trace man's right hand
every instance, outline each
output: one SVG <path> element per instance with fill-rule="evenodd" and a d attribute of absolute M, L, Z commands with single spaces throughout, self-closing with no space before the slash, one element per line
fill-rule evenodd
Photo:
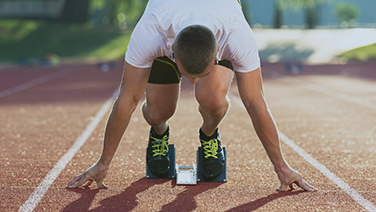
<path fill-rule="evenodd" d="M 76 188 L 80 186 L 87 187 L 89 187 L 92 183 L 94 180 L 97 184 L 99 189 L 104 189 L 108 187 L 103 183 L 103 181 L 107 174 L 108 168 L 108 166 L 106 166 L 99 162 L 96 163 L 96 164 L 91 167 L 81 174 L 76 176 L 72 178 L 72 180 L 68 182 L 67 187 L 68 188 Z"/>

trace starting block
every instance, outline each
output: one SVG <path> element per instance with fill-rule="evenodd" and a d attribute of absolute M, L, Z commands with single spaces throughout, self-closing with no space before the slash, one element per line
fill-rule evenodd
<path fill-rule="evenodd" d="M 149 168 L 148 167 L 146 162 L 146 177 L 149 178 L 164 178 L 171 179 L 175 178 L 176 171 L 175 168 L 175 151 L 174 144 L 169 144 L 168 147 L 169 152 L 170 166 L 170 171 L 166 174 L 161 176 L 153 174 Z M 146 153 L 147 155 L 147 150 Z"/>
<path fill-rule="evenodd" d="M 175 164 L 175 151 L 174 144 L 168 144 L 169 151 L 170 167 L 170 172 L 162 176 L 153 174 L 146 164 L 146 178 L 153 178 L 172 179 L 176 177 L 176 185 L 196 185 L 197 181 L 206 182 L 227 182 L 227 162 L 226 149 L 227 148 L 223 147 L 223 151 L 225 159 L 224 169 L 220 175 L 215 178 L 208 179 L 203 177 L 201 165 L 202 158 L 201 155 L 202 149 L 200 146 L 197 151 L 197 168 L 194 163 L 192 166 L 180 166 L 177 164 Z"/>
<path fill-rule="evenodd" d="M 203 174 L 202 173 L 201 163 L 202 159 L 201 155 L 202 149 L 200 146 L 197 151 L 197 165 L 198 163 L 197 175 L 198 181 L 207 182 L 226 182 L 227 180 L 227 162 L 226 149 L 227 148 L 223 147 L 223 152 L 225 160 L 224 168 L 221 174 L 219 175 L 215 178 L 209 178 L 211 179 L 204 178 Z"/>
<path fill-rule="evenodd" d="M 196 185 L 197 183 L 197 170 L 195 165 L 194 164 L 191 166 L 179 166 L 177 163 L 176 166 L 176 184 L 179 185 Z"/>

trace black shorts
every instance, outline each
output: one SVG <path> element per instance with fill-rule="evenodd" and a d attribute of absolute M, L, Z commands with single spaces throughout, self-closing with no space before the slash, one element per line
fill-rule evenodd
<path fill-rule="evenodd" d="M 171 84 L 180 83 L 182 75 L 181 74 L 177 67 L 176 63 L 169 59 L 169 58 L 165 56 L 163 57 L 159 57 L 154 60 L 152 66 L 150 75 L 148 81 L 148 83 L 157 84 Z M 227 60 L 222 60 L 218 62 L 218 64 L 226 67 L 232 70 L 233 70 L 233 67 L 231 62 Z"/>

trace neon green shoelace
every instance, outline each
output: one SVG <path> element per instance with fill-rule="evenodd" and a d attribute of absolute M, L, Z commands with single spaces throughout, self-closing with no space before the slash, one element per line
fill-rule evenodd
<path fill-rule="evenodd" d="M 205 156 L 203 157 L 207 158 L 212 157 L 217 159 L 218 144 L 218 140 L 214 138 L 208 141 L 205 141 L 201 139 L 202 144 Z"/>
<path fill-rule="evenodd" d="M 168 150 L 168 136 L 166 135 L 161 139 L 157 139 L 159 138 L 150 137 L 153 139 L 152 143 L 153 153 L 153 157 L 158 156 L 165 156 L 167 154 Z"/>

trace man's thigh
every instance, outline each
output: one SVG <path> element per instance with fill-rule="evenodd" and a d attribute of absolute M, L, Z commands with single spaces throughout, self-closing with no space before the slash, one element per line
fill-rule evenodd
<path fill-rule="evenodd" d="M 169 84 L 158 84 L 148 83 L 146 89 L 146 97 L 147 103 L 151 106 L 166 107 L 167 105 L 176 104 L 179 95 L 180 85 L 179 83 Z"/>
<path fill-rule="evenodd" d="M 146 89 L 146 99 L 149 110 L 153 110 L 153 112 L 166 111 L 175 110 L 176 104 L 178 99 L 181 76 L 175 63 L 167 57 L 159 57 L 154 60 Z"/>

